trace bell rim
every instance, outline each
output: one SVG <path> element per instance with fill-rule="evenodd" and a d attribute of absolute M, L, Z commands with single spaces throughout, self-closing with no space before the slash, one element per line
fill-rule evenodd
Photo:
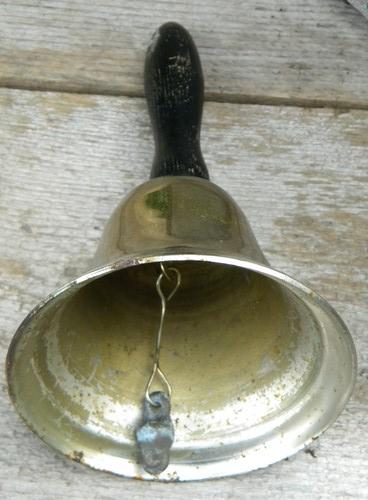
<path fill-rule="evenodd" d="M 168 482 L 182 482 L 221 478 L 238 475 L 261 469 L 290 457 L 310 444 L 329 428 L 340 415 L 350 398 L 354 389 L 357 373 L 357 355 L 352 335 L 340 316 L 327 300 L 304 283 L 273 267 L 250 260 L 239 255 L 230 256 L 205 252 L 201 254 L 188 252 L 183 249 L 171 248 L 164 254 L 133 255 L 125 256 L 108 264 L 97 267 L 60 287 L 40 301 L 26 316 L 17 329 L 10 343 L 6 358 L 6 377 L 9 396 L 18 414 L 30 430 L 52 449 L 77 462 L 97 470 L 128 478 Z M 258 273 L 282 284 L 292 291 L 297 290 L 307 297 L 319 309 L 332 318 L 339 331 L 345 335 L 345 343 L 350 353 L 350 379 L 339 404 L 335 406 L 333 413 L 318 429 L 305 438 L 287 446 L 283 443 L 280 447 L 281 451 L 274 450 L 272 455 L 263 450 L 256 452 L 258 461 L 251 452 L 249 457 L 246 451 L 244 455 L 206 463 L 170 464 L 166 470 L 157 477 L 143 471 L 140 466 L 128 459 L 101 454 L 93 457 L 86 454 L 81 458 L 53 444 L 48 438 L 37 431 L 21 412 L 18 407 L 12 381 L 13 358 L 19 341 L 23 336 L 27 327 L 34 317 L 49 303 L 73 288 L 77 289 L 101 277 L 126 268 L 143 264 L 190 261 L 224 264 L 238 267 Z"/>

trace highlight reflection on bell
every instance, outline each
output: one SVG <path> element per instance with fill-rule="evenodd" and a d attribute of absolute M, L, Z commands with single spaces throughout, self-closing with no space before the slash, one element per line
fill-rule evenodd
<path fill-rule="evenodd" d="M 200 150 L 199 135 L 203 97 L 203 82 L 198 54 L 190 36 L 181 26 L 170 22 L 159 29 L 147 53 L 145 73 L 145 89 L 155 137 L 156 150 L 151 179 L 139 186 L 124 199 L 111 216 L 96 254 L 93 269 L 63 287 L 40 303 L 21 324 L 10 346 L 7 361 L 9 391 L 16 409 L 32 430 L 51 446 L 73 459 L 96 468 L 126 476 L 165 480 L 189 480 L 232 475 L 263 467 L 295 453 L 323 431 L 336 419 L 350 396 L 356 375 L 356 359 L 352 339 L 341 319 L 326 301 L 298 281 L 270 267 L 261 251 L 243 214 L 229 195 L 210 181 Z M 171 267 L 181 275 L 180 286 L 166 307 L 159 356 L 160 367 L 173 390 L 164 417 L 167 427 L 159 427 L 157 435 L 169 437 L 163 449 L 169 453 L 169 459 L 156 464 L 156 449 L 148 447 L 154 459 L 151 469 L 138 453 L 138 447 L 146 451 L 139 428 L 156 429 L 150 406 L 143 419 L 142 409 L 147 382 L 152 372 L 155 341 L 162 311 L 156 285 L 159 275 Z M 161 392 L 165 398 L 167 393 L 160 380 L 154 380 L 150 394 Z M 162 278 L 162 291 L 166 298 L 170 292 L 170 280 Z M 169 452 L 171 421 L 175 437 Z"/>

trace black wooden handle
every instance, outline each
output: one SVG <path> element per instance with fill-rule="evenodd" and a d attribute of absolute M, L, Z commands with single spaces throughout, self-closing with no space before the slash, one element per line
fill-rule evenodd
<path fill-rule="evenodd" d="M 196 47 L 190 35 L 180 24 L 170 22 L 161 26 L 155 34 L 147 52 L 145 66 L 145 93 L 152 124 L 156 149 L 150 178 L 169 175 L 176 175 L 195 176 L 208 179 L 209 175 L 200 150 L 200 130 L 203 104 L 204 86 L 201 65 Z"/>

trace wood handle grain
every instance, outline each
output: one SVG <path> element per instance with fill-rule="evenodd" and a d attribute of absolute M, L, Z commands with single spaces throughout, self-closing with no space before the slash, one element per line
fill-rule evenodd
<path fill-rule="evenodd" d="M 155 34 L 147 52 L 145 64 L 145 92 L 155 140 L 155 155 L 150 178 L 171 175 L 195 176 L 208 179 L 209 175 L 201 153 L 200 144 L 200 130 L 202 114 L 204 91 L 204 85 L 201 64 L 196 47 L 189 33 L 180 24 L 170 22 L 161 26 Z"/>

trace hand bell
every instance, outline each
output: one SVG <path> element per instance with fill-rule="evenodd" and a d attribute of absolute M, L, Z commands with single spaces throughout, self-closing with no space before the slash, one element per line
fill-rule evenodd
<path fill-rule="evenodd" d="M 145 89 L 155 142 L 155 153 L 150 180 L 135 188 L 118 206 L 107 223 L 91 269 L 42 300 L 20 325 L 11 343 L 7 359 L 7 373 L 10 396 L 20 416 L 43 441 L 70 458 L 91 467 L 129 477 L 185 481 L 234 475 L 266 466 L 287 457 L 306 446 L 336 420 L 349 398 L 356 378 L 356 356 L 352 338 L 339 316 L 323 298 L 299 281 L 271 267 L 262 252 L 243 213 L 232 198 L 210 180 L 200 149 L 200 129 L 204 90 L 202 73 L 198 52 L 188 32 L 178 24 L 168 22 L 157 31 L 147 52 L 145 67 Z"/>

